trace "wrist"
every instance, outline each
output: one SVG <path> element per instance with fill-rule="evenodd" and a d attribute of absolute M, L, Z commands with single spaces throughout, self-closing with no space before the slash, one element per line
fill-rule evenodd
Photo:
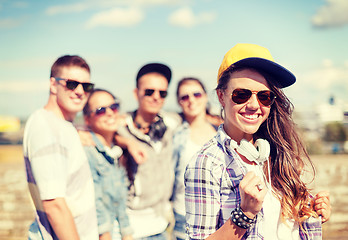
<path fill-rule="evenodd" d="M 249 218 L 242 210 L 239 206 L 231 212 L 231 221 L 237 226 L 241 228 L 246 229 L 250 228 L 254 223 L 255 225 L 256 220 L 256 216 L 252 217 L 254 218 Z"/>

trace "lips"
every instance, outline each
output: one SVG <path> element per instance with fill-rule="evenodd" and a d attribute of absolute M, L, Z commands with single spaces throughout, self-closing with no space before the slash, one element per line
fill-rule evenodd
<path fill-rule="evenodd" d="M 83 99 L 77 98 L 72 98 L 72 101 L 76 104 L 81 104 L 82 100 Z"/>

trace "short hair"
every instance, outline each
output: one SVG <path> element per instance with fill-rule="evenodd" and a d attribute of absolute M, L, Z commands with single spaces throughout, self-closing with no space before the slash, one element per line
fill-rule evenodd
<path fill-rule="evenodd" d="M 51 68 L 50 78 L 51 77 L 59 77 L 59 73 L 60 75 L 61 73 L 62 68 L 67 67 L 79 67 L 85 69 L 89 74 L 90 72 L 90 68 L 86 61 L 82 58 L 80 56 L 74 55 L 65 55 L 63 56 L 58 58 L 54 63 Z"/>
<path fill-rule="evenodd" d="M 94 89 L 93 90 L 90 94 L 86 103 L 83 109 L 83 114 L 84 116 L 88 116 L 90 113 L 90 103 L 89 105 L 91 97 L 96 93 L 100 92 L 109 94 L 115 101 L 119 101 L 117 97 L 109 91 L 104 89 L 98 88 Z"/>

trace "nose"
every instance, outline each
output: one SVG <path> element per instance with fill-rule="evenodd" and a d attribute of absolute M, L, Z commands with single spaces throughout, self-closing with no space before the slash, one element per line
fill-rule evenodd
<path fill-rule="evenodd" d="M 79 95 L 83 95 L 85 93 L 83 88 L 82 84 L 80 84 L 75 88 L 74 92 Z"/>
<path fill-rule="evenodd" d="M 162 98 L 160 97 L 160 93 L 159 90 L 155 90 L 152 96 L 153 96 L 153 98 L 158 99 Z"/>
<path fill-rule="evenodd" d="M 106 110 L 106 115 L 110 115 L 109 116 L 117 113 L 118 111 L 115 110 L 114 112 L 110 107 L 107 107 Z"/>
<path fill-rule="evenodd" d="M 260 107 L 260 104 L 257 98 L 257 97 L 256 93 L 253 93 L 249 100 L 248 99 L 247 106 L 252 109 L 256 109 Z"/>

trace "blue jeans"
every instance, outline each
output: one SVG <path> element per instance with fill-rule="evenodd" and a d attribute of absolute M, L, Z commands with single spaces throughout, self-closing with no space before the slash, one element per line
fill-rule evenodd
<path fill-rule="evenodd" d="M 179 240 L 184 240 L 186 236 L 186 219 L 184 215 L 179 214 L 174 211 L 175 223 L 175 225 L 173 231 L 174 239 Z"/>
<path fill-rule="evenodd" d="M 155 235 L 150 236 L 141 238 L 137 238 L 136 240 L 166 240 L 170 239 L 168 237 L 168 235 L 166 231 Z"/>

